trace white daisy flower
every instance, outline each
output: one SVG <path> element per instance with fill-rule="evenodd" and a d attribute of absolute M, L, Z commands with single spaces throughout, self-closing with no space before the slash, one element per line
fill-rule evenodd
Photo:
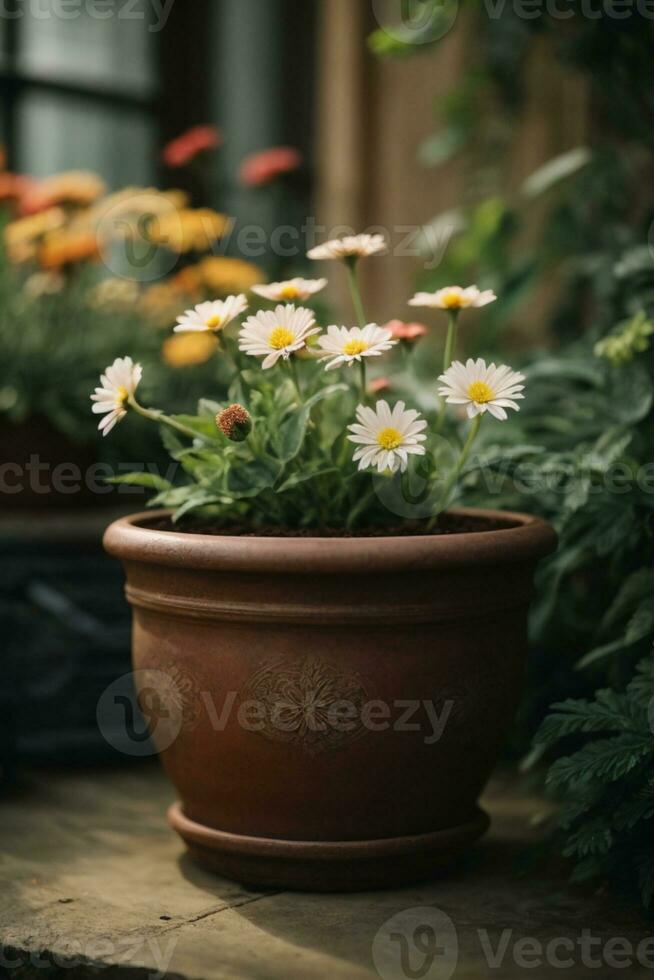
<path fill-rule="evenodd" d="M 496 367 L 494 363 L 488 366 L 482 358 L 476 360 L 468 359 L 465 365 L 458 361 L 454 361 L 448 370 L 438 378 L 443 384 L 438 393 L 450 404 L 465 406 L 468 418 L 473 418 L 488 411 L 498 419 L 503 420 L 507 418 L 506 408 L 520 410 L 516 400 L 524 397 L 523 393 L 525 376 L 515 372 L 507 366 Z"/>
<path fill-rule="evenodd" d="M 418 292 L 409 302 L 409 306 L 436 308 L 447 310 L 458 310 L 473 307 L 482 307 L 496 300 L 496 296 L 492 290 L 480 291 L 476 285 L 465 288 L 458 286 L 449 286 L 433 292 Z"/>
<path fill-rule="evenodd" d="M 307 253 L 307 257 L 313 260 L 326 260 L 356 258 L 366 257 L 386 251 L 387 245 L 384 236 L 380 234 L 361 234 L 357 235 L 346 236 L 340 239 L 334 239 L 313 248 Z"/>
<path fill-rule="evenodd" d="M 173 332 L 217 332 L 223 329 L 233 320 L 240 315 L 247 309 L 248 303 L 245 294 L 228 296 L 224 301 L 209 301 L 198 304 L 194 309 L 188 310 L 178 318 Z"/>
<path fill-rule="evenodd" d="M 142 377 L 142 368 L 140 364 L 134 364 L 130 356 L 118 358 L 106 370 L 100 380 L 101 384 L 90 397 L 93 403 L 92 412 L 96 414 L 101 414 L 105 416 L 100 422 L 98 427 L 105 437 L 111 430 L 127 413 L 127 404 L 130 397 L 134 395 Z"/>
<path fill-rule="evenodd" d="M 255 315 L 250 317 L 244 322 L 239 335 L 239 349 L 252 356 L 264 356 L 262 368 L 267 369 L 273 366 L 281 356 L 286 361 L 292 353 L 304 347 L 308 337 L 320 332 L 319 327 L 314 327 L 315 321 L 313 312 L 305 308 L 279 304 L 274 311 L 260 311 Z"/>
<path fill-rule="evenodd" d="M 327 278 L 312 280 L 304 279 L 298 277 L 287 281 L 256 285 L 252 286 L 252 292 L 270 301 L 286 302 L 305 301 L 315 294 L 321 291 L 327 284 Z"/>
<path fill-rule="evenodd" d="M 361 405 L 356 409 L 358 422 L 347 427 L 353 434 L 348 436 L 349 441 L 359 444 L 353 456 L 353 461 L 359 461 L 359 471 L 375 465 L 380 473 L 387 469 L 394 472 L 399 468 L 402 473 L 407 469 L 409 454 L 422 455 L 427 451 L 421 444 L 427 437 L 422 433 L 428 423 L 414 410 L 406 410 L 404 401 L 399 401 L 391 410 L 386 400 L 381 400 L 376 403 L 375 409 Z"/>
<path fill-rule="evenodd" d="M 392 332 L 373 323 L 367 325 L 363 328 L 355 327 L 350 329 L 334 325 L 327 327 L 327 333 L 322 335 L 318 340 L 318 344 L 324 352 L 321 356 L 320 360 L 327 360 L 331 358 L 326 366 L 326 370 L 330 370 L 344 363 L 351 364 L 355 361 L 361 361 L 362 357 L 377 356 L 390 349 L 398 342 L 392 338 Z"/>

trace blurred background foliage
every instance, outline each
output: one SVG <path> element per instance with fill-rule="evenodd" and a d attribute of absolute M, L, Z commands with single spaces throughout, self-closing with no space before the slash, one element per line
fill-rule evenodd
<path fill-rule="evenodd" d="M 584 14 L 579 3 L 567 4 L 571 19 L 555 18 L 543 7 L 539 17 L 527 20 L 506 4 L 493 16 L 476 2 L 474 65 L 452 93 L 436 102 L 439 129 L 424 140 L 419 154 L 425 166 L 437 169 L 455 156 L 469 176 L 464 206 L 435 218 L 431 232 L 445 244 L 443 261 L 420 281 L 423 288 L 477 281 L 500 295 L 469 342 L 469 351 L 492 356 L 507 350 L 506 324 L 517 316 L 528 319 L 547 295 L 554 349 L 525 357 L 529 398 L 501 431 L 486 429 L 487 442 L 467 476 L 464 499 L 469 503 L 521 508 L 552 519 L 560 535 L 560 548 L 542 571 L 531 627 L 533 645 L 528 692 L 511 751 L 565 803 L 554 835 L 577 880 L 613 881 L 650 904 L 654 896 L 654 546 L 654 353 L 651 348 L 654 295 L 652 151 L 654 147 L 651 51 L 654 40 L 654 21 L 635 12 L 628 19 Z M 520 112 L 525 70 L 534 47 L 546 36 L 557 58 L 587 81 L 591 114 L 588 145 L 575 147 L 539 169 L 516 190 L 508 191 L 504 167 L 515 115 Z M 428 56 L 429 44 L 381 27 L 368 41 L 380 57 Z M 447 17 L 448 4 L 434 3 L 435 17 Z M 491 438 L 512 451 L 500 459 Z"/>

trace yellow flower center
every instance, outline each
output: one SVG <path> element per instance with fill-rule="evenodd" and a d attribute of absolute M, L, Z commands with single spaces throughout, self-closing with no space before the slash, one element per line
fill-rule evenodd
<path fill-rule="evenodd" d="M 207 328 L 211 330 L 215 330 L 219 328 L 222 322 L 222 317 L 216 314 L 206 319 L 206 324 Z"/>
<path fill-rule="evenodd" d="M 271 333 L 269 339 L 269 345 L 274 349 L 279 350 L 284 348 L 291 344 L 294 340 L 294 334 L 287 328 L 281 325 L 274 328 Z"/>
<path fill-rule="evenodd" d="M 461 308 L 463 304 L 463 299 L 461 293 L 455 290 L 445 291 L 442 297 L 442 303 L 445 308 L 452 309 Z"/>
<path fill-rule="evenodd" d="M 377 440 L 380 447 L 387 451 L 395 449 L 402 444 L 403 438 L 400 432 L 396 429 L 392 427 L 388 427 L 378 432 Z"/>
<path fill-rule="evenodd" d="M 471 383 L 468 388 L 468 395 L 474 402 L 482 404 L 491 401 L 494 397 L 494 393 L 490 386 L 486 382 L 477 380 Z"/>
<path fill-rule="evenodd" d="M 343 353 L 349 356 L 355 356 L 364 352 L 368 349 L 368 345 L 362 340 L 356 339 L 347 342 L 343 349 Z"/>
<path fill-rule="evenodd" d="M 128 400 L 129 396 L 129 392 L 125 386 L 119 386 L 116 393 L 116 399 L 117 403 L 121 408 Z"/>
<path fill-rule="evenodd" d="M 298 288 L 295 286 L 289 285 L 282 288 L 280 295 L 282 299 L 291 300 L 298 299 L 300 294 Z"/>

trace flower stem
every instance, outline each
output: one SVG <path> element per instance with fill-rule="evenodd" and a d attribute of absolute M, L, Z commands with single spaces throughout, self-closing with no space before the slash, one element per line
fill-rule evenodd
<path fill-rule="evenodd" d="M 366 405 L 368 393 L 367 388 L 366 367 L 365 360 L 362 356 L 359 361 L 361 393 L 362 403 Z"/>
<path fill-rule="evenodd" d="M 291 355 L 288 360 L 290 371 L 300 404 L 301 404 L 303 400 L 301 387 L 295 358 Z"/>
<path fill-rule="evenodd" d="M 451 364 L 455 353 L 459 310 L 457 309 L 450 312 L 443 363 L 443 374 L 447 371 Z"/>
<path fill-rule="evenodd" d="M 447 371 L 451 364 L 456 347 L 458 317 L 459 309 L 450 312 L 443 362 L 443 374 Z M 440 434 L 443 428 L 446 412 L 446 402 L 443 397 L 436 425 L 436 432 Z"/>
<path fill-rule="evenodd" d="M 349 286 L 355 313 L 359 326 L 362 330 L 366 326 L 367 322 L 357 278 L 357 262 L 356 258 L 350 258 L 345 260 L 345 265 L 347 273 Z"/>
<path fill-rule="evenodd" d="M 202 438 L 201 434 L 188 427 L 169 416 L 165 415 L 162 411 L 147 409 L 140 405 L 132 395 L 129 400 L 130 406 L 139 414 L 143 417 L 156 422 L 165 424 L 191 439 Z"/>
<path fill-rule="evenodd" d="M 463 447 L 458 461 L 445 483 L 436 512 L 430 520 L 427 526 L 427 530 L 433 530 L 439 516 L 447 505 L 449 496 L 467 461 L 480 427 L 483 416 L 480 414 L 475 417 L 470 428 L 466 441 Z"/>

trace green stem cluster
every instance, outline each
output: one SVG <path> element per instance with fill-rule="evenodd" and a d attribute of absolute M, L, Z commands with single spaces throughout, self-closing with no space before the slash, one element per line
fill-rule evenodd
<path fill-rule="evenodd" d="M 440 514 L 447 506 L 450 494 L 460 475 L 469 457 L 472 448 L 480 428 L 483 415 L 479 414 L 473 420 L 466 440 L 456 465 L 453 469 L 445 482 L 435 514 L 430 520 L 427 526 L 427 530 L 433 530 Z"/>

